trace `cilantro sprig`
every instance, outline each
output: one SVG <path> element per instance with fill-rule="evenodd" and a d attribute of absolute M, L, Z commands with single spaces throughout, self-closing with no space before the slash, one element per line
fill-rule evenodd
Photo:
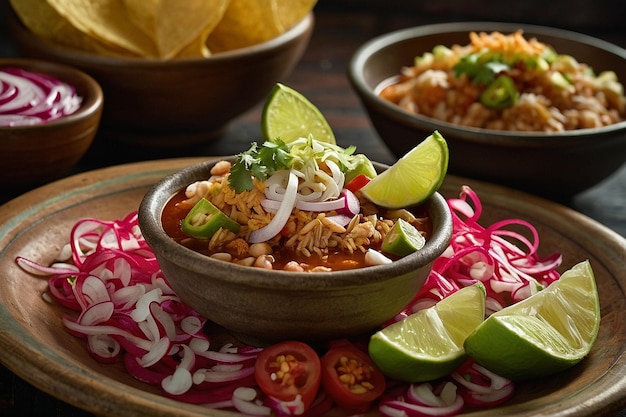
<path fill-rule="evenodd" d="M 289 169 L 292 157 L 289 152 L 289 148 L 281 139 L 276 139 L 272 141 L 266 141 L 260 147 L 255 141 L 248 150 L 237 155 L 237 158 L 231 169 L 229 179 L 229 186 L 239 193 L 251 190 L 253 186 L 253 177 L 262 181 L 266 179 L 274 172 L 280 169 Z"/>

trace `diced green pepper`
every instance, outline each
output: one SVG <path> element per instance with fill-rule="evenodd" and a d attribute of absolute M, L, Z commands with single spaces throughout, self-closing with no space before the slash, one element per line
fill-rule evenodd
<path fill-rule="evenodd" d="M 573 90 L 574 88 L 570 81 L 569 81 L 565 75 L 557 71 L 555 71 L 550 74 L 550 80 L 552 84 L 556 87 L 563 89 L 571 89 Z"/>
<path fill-rule="evenodd" d="M 443 45 L 438 45 L 433 48 L 432 52 L 435 59 L 441 60 L 448 59 L 454 55 L 452 50 L 449 48 Z"/>
<path fill-rule="evenodd" d="M 519 97 L 519 93 L 516 89 L 513 80 L 509 77 L 505 75 L 501 75 L 495 79 L 480 96 L 480 102 L 487 107 L 497 109 L 509 107 L 516 103 Z"/>
<path fill-rule="evenodd" d="M 183 221 L 181 227 L 182 231 L 186 234 L 193 237 L 201 239 L 209 239 L 221 228 L 227 229 L 235 233 L 239 231 L 240 225 L 221 211 L 205 198 L 202 198 L 190 211 Z"/>

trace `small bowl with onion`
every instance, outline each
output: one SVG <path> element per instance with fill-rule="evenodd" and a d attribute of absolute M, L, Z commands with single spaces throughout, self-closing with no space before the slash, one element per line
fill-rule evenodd
<path fill-rule="evenodd" d="M 314 27 L 314 18 L 311 12 L 282 34 L 261 43 L 203 56 L 160 57 L 115 55 L 111 52 L 85 51 L 38 35 L 25 26 L 15 13 L 10 13 L 9 30 L 22 56 L 53 61 L 76 67 L 93 76 L 102 86 L 106 99 L 102 120 L 102 130 L 115 141 L 133 145 L 160 148 L 174 148 L 209 142 L 218 139 L 232 121 L 260 102 L 277 82 L 290 73 L 305 50 Z M 19 6 L 21 2 L 14 2 L 14 7 Z M 27 6 L 24 13 L 30 12 Z"/>
<path fill-rule="evenodd" d="M 606 179 L 623 165 L 626 152 L 626 102 L 622 86 L 626 79 L 626 50 L 604 41 L 579 33 L 541 26 L 492 22 L 463 22 L 419 26 L 384 34 L 365 43 L 354 54 L 349 66 L 349 79 L 379 135 L 395 155 L 400 156 L 428 132 L 438 130 L 445 136 L 450 148 L 450 173 L 505 185 L 557 200 L 566 200 Z"/>
<path fill-rule="evenodd" d="M 139 223 L 144 237 L 153 250 L 168 281 L 182 300 L 208 319 L 223 327 L 242 342 L 259 346 L 290 339 L 313 343 L 365 334 L 391 319 L 407 306 L 427 278 L 433 263 L 447 247 L 451 234 L 451 216 L 444 198 L 436 192 L 416 207 L 383 211 L 391 218 L 394 210 L 396 218 L 405 215 L 412 228 L 421 221 L 425 237 L 422 247 L 403 256 L 393 257 L 380 251 L 382 235 L 389 232 L 392 223 L 383 221 L 382 210 L 349 190 L 358 181 L 337 168 L 338 164 L 326 160 L 316 181 L 307 185 L 307 174 L 294 174 L 293 169 L 278 169 L 261 183 L 255 179 L 251 188 L 236 193 L 242 178 L 250 178 L 250 173 L 242 172 L 242 156 L 210 160 L 167 176 L 145 195 L 139 208 Z M 319 203 L 305 197 L 314 195 L 314 183 L 320 183 L 322 176 L 331 184 L 339 184 L 335 198 Z M 189 219 L 188 229 L 214 228 L 211 234 L 199 239 L 191 239 L 184 226 Z M 199 207 L 199 195 L 211 201 L 212 207 Z M 382 172 L 387 166 L 368 162 L 370 168 Z M 380 221 L 379 226 L 368 229 L 372 222 Z M 369 230 L 360 238 L 360 229 Z M 209 214 L 217 211 L 222 218 Z M 201 220 L 194 225 L 194 218 Z"/>
<path fill-rule="evenodd" d="M 1 58 L 0 63 L 0 167 L 0 185 L 5 189 L 20 190 L 40 185 L 66 175 L 75 164 L 79 162 L 91 145 L 99 128 L 103 106 L 103 94 L 99 85 L 93 78 L 81 71 L 71 67 L 51 62 L 27 59 Z"/>

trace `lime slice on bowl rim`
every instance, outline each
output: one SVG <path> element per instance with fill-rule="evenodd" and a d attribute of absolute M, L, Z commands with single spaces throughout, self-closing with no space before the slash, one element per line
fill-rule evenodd
<path fill-rule="evenodd" d="M 330 126 L 318 108 L 310 102 L 307 98 L 297 91 L 280 83 L 277 83 L 266 100 L 261 117 L 261 130 L 264 140 L 271 140 L 279 138 L 287 144 L 299 138 L 306 138 L 310 134 L 318 141 L 332 144 L 336 144 L 335 136 Z"/>
<path fill-rule="evenodd" d="M 388 208 L 403 208 L 419 204 L 434 194 L 441 185 L 447 172 L 449 157 L 449 151 L 446 141 L 439 132 L 435 131 L 406 154 L 390 167 L 375 177 L 360 190 L 364 196 L 377 205 Z"/>
<path fill-rule="evenodd" d="M 600 304 L 593 271 L 588 260 L 575 265 L 547 288 L 519 302 L 494 313 L 476 328 L 464 343 L 465 350 L 477 363 L 497 374 L 515 381 L 539 378 L 560 372 L 580 362 L 590 351 L 596 340 L 600 323 Z"/>
<path fill-rule="evenodd" d="M 484 320 L 486 292 L 483 283 L 478 283 L 462 288 L 431 307 L 417 312 L 376 332 L 371 336 L 368 349 L 371 358 L 384 374 L 395 379 L 413 383 L 433 380 L 448 375 L 461 365 L 466 358 L 463 344 L 467 336 Z"/>

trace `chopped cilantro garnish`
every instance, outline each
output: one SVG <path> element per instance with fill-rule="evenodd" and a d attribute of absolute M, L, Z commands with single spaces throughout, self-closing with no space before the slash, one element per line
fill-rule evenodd
<path fill-rule="evenodd" d="M 237 155 L 237 159 L 231 169 L 229 179 L 229 186 L 234 189 L 236 193 L 252 190 L 254 177 L 260 180 L 264 180 L 275 171 L 281 169 L 289 168 L 291 159 L 288 146 L 278 138 L 273 141 L 264 142 L 260 148 L 256 143 L 252 143 L 251 147 L 246 151 Z"/>
<path fill-rule="evenodd" d="M 266 141 L 260 146 L 255 143 L 246 151 L 239 154 L 231 168 L 228 185 L 238 193 L 251 190 L 253 186 L 253 178 L 263 181 L 275 172 L 284 169 L 294 169 L 304 172 L 307 166 L 317 168 L 318 164 L 328 160 L 336 162 L 343 173 L 354 169 L 366 159 L 363 155 L 355 155 L 356 147 L 352 146 L 344 149 L 336 145 L 318 141 L 309 136 L 308 138 L 302 138 L 294 140 L 288 145 L 278 138 Z"/>

